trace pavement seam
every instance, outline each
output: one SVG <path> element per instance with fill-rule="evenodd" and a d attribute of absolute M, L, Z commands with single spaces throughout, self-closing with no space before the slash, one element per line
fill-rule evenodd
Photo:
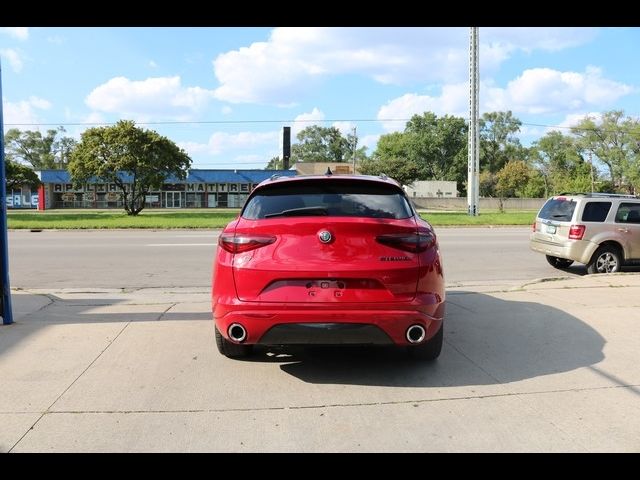
<path fill-rule="evenodd" d="M 178 305 L 178 302 L 174 302 L 160 314 L 156 321 L 160 321 L 169 311 L 177 305 Z"/>
<path fill-rule="evenodd" d="M 49 415 L 56 414 L 143 414 L 186 413 L 221 413 L 270 411 L 287 410 L 297 410 L 331 408 L 340 408 L 393 405 L 405 405 L 448 401 L 485 399 L 505 397 L 515 397 L 557 393 L 585 392 L 603 390 L 634 388 L 640 387 L 639 385 L 622 385 L 598 387 L 546 390 L 527 392 L 520 392 L 452 397 L 446 397 L 434 399 L 421 399 L 378 402 L 342 403 L 315 405 L 251 408 L 193 409 L 158 410 L 60 410 L 44 412 Z M 35 413 L 33 412 L 0 412 L 0 414 L 9 413 Z"/>
<path fill-rule="evenodd" d="M 52 413 L 50 410 L 53 406 L 79 379 L 104 353 L 119 337 L 130 324 L 132 322 L 127 322 L 121 330 L 89 364 L 58 396 L 30 427 L 15 443 L 6 453 L 10 453 L 25 437 L 30 431 L 34 429 L 37 424 L 46 414 Z"/>

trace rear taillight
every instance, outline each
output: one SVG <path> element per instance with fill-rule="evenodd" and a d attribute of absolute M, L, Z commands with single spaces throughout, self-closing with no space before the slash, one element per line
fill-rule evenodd
<path fill-rule="evenodd" d="M 219 236 L 218 245 L 228 252 L 235 254 L 245 252 L 265 246 L 274 243 L 276 240 L 276 236 L 262 235 L 234 234 L 230 233 L 224 233 Z"/>
<path fill-rule="evenodd" d="M 571 239 L 578 240 L 582 240 L 583 237 L 586 229 L 586 225 L 571 225 L 569 232 L 568 238 Z"/>
<path fill-rule="evenodd" d="M 398 249 L 415 253 L 419 253 L 424 251 L 434 245 L 436 239 L 434 234 L 429 232 L 421 232 L 417 234 L 393 234 L 381 235 L 376 237 L 376 242 Z"/>
<path fill-rule="evenodd" d="M 535 222 L 533 222 L 532 227 L 532 231 L 535 232 L 537 227 L 537 223 Z"/>

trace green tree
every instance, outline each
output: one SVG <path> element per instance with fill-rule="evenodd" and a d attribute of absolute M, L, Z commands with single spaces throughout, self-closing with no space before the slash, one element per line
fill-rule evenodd
<path fill-rule="evenodd" d="M 66 131 L 62 126 L 55 129 L 49 129 L 44 135 L 39 131 L 22 131 L 15 129 L 8 130 L 5 135 L 5 152 L 8 160 L 20 163 L 29 163 L 35 170 L 54 169 L 65 169 L 76 143 L 74 139 L 63 135 Z"/>
<path fill-rule="evenodd" d="M 154 131 L 137 128 L 133 121 L 119 121 L 115 126 L 91 128 L 82 133 L 81 141 L 73 151 L 69 165 L 69 171 L 75 184 L 84 183 L 94 176 L 101 181 L 115 183 L 122 192 L 125 209 L 128 215 L 136 215 L 145 208 L 145 198 L 151 188 L 159 189 L 167 176 L 172 175 L 183 180 L 192 161 L 187 154 L 172 141 Z M 131 181 L 128 185 L 120 175 L 120 171 L 131 176 Z"/>
<path fill-rule="evenodd" d="M 340 130 L 334 127 L 323 127 L 316 125 L 312 125 L 300 131 L 296 136 L 298 143 L 292 145 L 291 152 L 291 164 L 298 162 L 352 162 L 354 146 L 357 146 L 357 137 L 353 135 L 348 135 L 345 137 L 341 134 Z M 366 156 L 366 147 L 362 147 L 356 150 L 356 160 L 361 162 Z"/>
<path fill-rule="evenodd" d="M 41 182 L 34 170 L 26 166 L 10 160 L 5 161 L 6 185 L 6 191 L 16 190 L 22 186 L 29 186 L 32 190 L 37 189 Z"/>
<path fill-rule="evenodd" d="M 523 197 L 523 194 L 533 174 L 532 170 L 524 161 L 512 160 L 507 163 L 496 175 L 496 193 L 501 197 Z"/>
<path fill-rule="evenodd" d="M 558 131 L 551 131 L 537 141 L 533 143 L 531 164 L 540 174 L 544 184 L 544 197 L 564 192 L 573 191 L 591 191 L 591 176 L 594 175 L 594 183 L 598 176 L 596 170 L 592 171 L 591 165 L 585 161 L 581 153 L 580 148 L 575 137 L 564 135 Z"/>
<path fill-rule="evenodd" d="M 488 171 L 483 171 L 479 173 L 479 195 L 482 197 L 496 197 L 496 187 L 497 179 L 496 175 Z"/>
<path fill-rule="evenodd" d="M 624 111 L 610 111 L 604 113 L 598 124 L 593 117 L 587 116 L 572 128 L 572 132 L 577 136 L 579 145 L 584 151 L 589 152 L 594 156 L 593 160 L 602 162 L 608 171 L 615 190 L 633 192 L 635 191 L 634 178 L 637 178 L 640 165 L 640 160 L 637 154 L 638 148 L 638 137 L 636 132 L 640 131 L 640 127 L 637 120 L 624 116 Z"/>
<path fill-rule="evenodd" d="M 505 112 L 492 112 L 484 113 L 482 117 L 479 121 L 480 139 L 480 166 L 481 170 L 487 170 L 492 173 L 497 173 L 509 160 L 522 160 L 525 154 L 519 140 L 515 135 L 520 131 L 521 121 L 513 116 L 511 111 Z"/>
<path fill-rule="evenodd" d="M 396 132 L 380 136 L 376 150 L 372 156 L 383 171 L 393 177 L 393 171 L 386 163 L 398 166 L 397 159 L 403 159 L 417 166 L 416 176 L 407 184 L 415 180 L 452 180 L 457 182 L 459 188 L 463 188 L 467 170 L 467 155 L 466 134 L 467 128 L 464 119 L 448 115 L 440 118 L 431 112 L 426 112 L 421 115 L 414 115 L 406 125 L 404 132 Z"/>
<path fill-rule="evenodd" d="M 362 174 L 371 175 L 378 175 L 385 174 L 389 177 L 394 179 L 402 185 L 410 185 L 415 181 L 419 174 L 419 167 L 413 160 L 409 160 L 403 157 L 392 157 L 383 159 L 375 158 L 365 159 L 360 163 L 359 170 Z"/>

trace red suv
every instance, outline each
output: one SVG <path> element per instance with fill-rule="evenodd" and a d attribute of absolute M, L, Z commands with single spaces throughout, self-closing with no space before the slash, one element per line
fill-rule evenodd
<path fill-rule="evenodd" d="M 230 358 L 250 355 L 253 345 L 301 345 L 362 344 L 395 345 L 406 349 L 412 357 L 430 360 L 437 358 L 442 348 L 445 295 L 442 261 L 435 233 L 431 225 L 419 217 L 399 184 L 385 176 L 324 176 L 273 177 L 261 183 L 252 191 L 238 218 L 228 224 L 219 238 L 213 278 L 212 306 L 217 346 L 220 352 Z"/>

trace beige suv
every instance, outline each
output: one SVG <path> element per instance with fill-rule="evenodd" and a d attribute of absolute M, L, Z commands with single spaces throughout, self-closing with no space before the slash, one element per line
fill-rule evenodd
<path fill-rule="evenodd" d="M 546 255 L 547 260 L 553 267 L 561 269 L 567 268 L 575 261 L 586 264 L 588 273 L 610 273 L 619 271 L 622 265 L 640 260 L 640 198 L 636 196 L 596 193 L 564 194 L 550 198 L 540 210 L 535 221 L 530 238 L 530 249 Z"/>

